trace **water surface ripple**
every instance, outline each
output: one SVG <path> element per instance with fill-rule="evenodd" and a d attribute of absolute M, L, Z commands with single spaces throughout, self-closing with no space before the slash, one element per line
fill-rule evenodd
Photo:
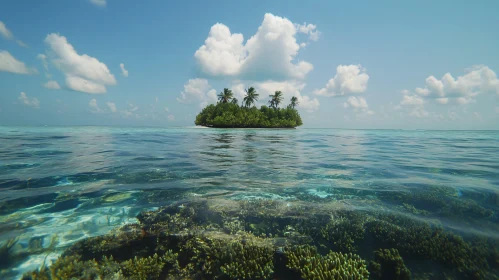
<path fill-rule="evenodd" d="M 135 221 L 135 216 L 142 210 L 162 206 L 177 200 L 176 191 L 188 192 L 192 196 L 207 196 L 228 199 L 247 199 L 254 198 L 318 202 L 329 200 L 343 201 L 355 209 L 381 209 L 425 220 L 439 221 L 443 226 L 459 231 L 476 233 L 497 239 L 499 198 L 499 131 L 424 131 L 309 129 L 282 130 L 244 129 L 239 130 L 186 128 L 170 129 L 148 128 L 74 127 L 0 127 L 0 243 L 15 237 L 20 237 L 15 251 L 27 248 L 32 237 L 41 237 L 46 247 L 53 235 L 58 235 L 58 248 L 63 248 L 82 238 L 103 234 L 118 225 Z M 434 193 L 436 189 L 445 190 L 447 203 L 471 203 L 480 209 L 482 214 L 464 213 L 450 213 L 430 204 L 416 200 L 408 206 L 406 201 L 398 201 L 396 195 Z M 18 273 L 34 268 L 42 262 L 46 254 L 33 254 L 12 265 L 10 269 Z"/>

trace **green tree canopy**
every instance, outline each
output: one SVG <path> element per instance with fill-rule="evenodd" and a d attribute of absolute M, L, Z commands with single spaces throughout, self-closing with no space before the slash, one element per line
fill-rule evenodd
<path fill-rule="evenodd" d="M 273 107 L 275 110 L 282 101 L 283 99 L 283 93 L 280 91 L 275 91 L 274 95 L 270 95 L 268 96 L 272 99 L 270 100 L 269 101 L 270 107 Z"/>
<path fill-rule="evenodd" d="M 254 87 L 249 87 L 251 88 L 246 89 L 246 95 L 243 100 L 246 107 L 250 107 L 254 102 L 258 100 L 259 94 L 256 93 L 256 91 Z"/>
<path fill-rule="evenodd" d="M 288 105 L 292 107 L 290 108 L 295 108 L 299 103 L 297 97 L 293 96 L 290 101 L 290 105 Z"/>
<path fill-rule="evenodd" d="M 220 103 L 228 103 L 233 97 L 233 93 L 230 89 L 226 88 L 225 87 L 222 93 L 221 91 L 218 95 L 218 99 Z"/>
<path fill-rule="evenodd" d="M 297 97 L 291 98 L 291 103 L 285 108 L 277 108 L 282 101 L 283 97 L 282 91 L 277 91 L 272 95 L 270 100 L 271 108 L 262 105 L 260 109 L 250 106 L 258 99 L 258 95 L 253 87 L 246 89 L 246 95 L 240 107 L 237 98 L 234 98 L 231 90 L 226 88 L 218 95 L 219 99 L 219 103 L 209 105 L 202 110 L 196 117 L 195 124 L 210 127 L 233 128 L 294 128 L 303 124 L 301 118 L 295 107 L 298 103 Z"/>

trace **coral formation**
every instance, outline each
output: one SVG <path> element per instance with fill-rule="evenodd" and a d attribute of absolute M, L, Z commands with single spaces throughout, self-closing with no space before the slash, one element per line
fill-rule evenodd
<path fill-rule="evenodd" d="M 497 279 L 499 268 L 499 255 L 497 239 L 482 237 L 468 237 L 446 229 L 439 225 L 412 219 L 411 217 L 380 211 L 352 211 L 334 204 L 327 204 L 310 206 L 294 202 L 263 200 L 231 201 L 194 199 L 173 204 L 154 211 L 145 211 L 138 215 L 139 224 L 130 224 L 112 231 L 107 235 L 84 239 L 67 248 L 61 257 L 47 268 L 42 268 L 27 275 L 28 279 L 59 279 L 63 277 L 113 279 L 253 279 L 356 279 L 407 279 L 411 275 L 416 278 L 429 274 L 442 279 L 446 277 L 456 278 Z M 439 270 L 407 270 L 422 259 L 436 266 Z M 370 277 L 364 260 L 370 260 Z M 39 240 L 33 240 L 33 248 L 39 248 Z"/>
<path fill-rule="evenodd" d="M 374 260 L 369 265 L 370 272 L 373 279 L 384 279 L 403 280 L 407 280 L 411 279 L 411 273 L 409 269 L 405 266 L 404 262 L 397 249 L 391 248 L 393 249 L 380 249 L 375 251 L 375 256 Z"/>
<path fill-rule="evenodd" d="M 317 253 L 317 248 L 306 245 L 304 246 L 299 246 L 286 251 L 286 255 L 288 259 L 287 267 L 300 273 L 301 278 L 306 280 L 311 279 L 331 280 L 342 279 L 369 279 L 369 273 L 366 266 L 365 261 L 358 256 L 351 253 L 345 254 L 334 252 L 329 252 L 327 255 L 323 256 Z"/>

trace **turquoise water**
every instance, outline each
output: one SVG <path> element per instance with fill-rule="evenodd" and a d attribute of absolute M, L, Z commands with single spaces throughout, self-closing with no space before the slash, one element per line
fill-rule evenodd
<path fill-rule="evenodd" d="M 499 131 L 423 131 L 311 129 L 281 130 L 246 129 L 235 130 L 192 128 L 164 129 L 152 128 L 70 127 L 0 127 L 0 245 L 16 237 L 17 242 L 9 251 L 15 258 L 1 264 L 1 276 L 14 278 L 53 260 L 66 248 L 78 240 L 104 234 L 121 225 L 137 222 L 136 216 L 142 211 L 154 209 L 177 202 L 200 198 L 224 201 L 264 199 L 281 201 L 288 206 L 305 202 L 312 206 L 334 202 L 354 211 L 383 211 L 416 220 L 436 223 L 445 229 L 464 236 L 473 235 L 499 241 Z M 430 193 L 433 199 L 420 199 Z M 50 242 L 55 235 L 58 241 Z"/>

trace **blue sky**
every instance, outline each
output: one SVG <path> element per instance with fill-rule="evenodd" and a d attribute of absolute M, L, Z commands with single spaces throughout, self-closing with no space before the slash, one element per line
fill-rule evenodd
<path fill-rule="evenodd" d="M 499 35 L 498 1 L 369 1 L 317 1 L 307 4 L 302 1 L 163 1 L 101 0 L 45 1 L 5 0 L 0 3 L 0 125 L 94 125 L 191 126 L 201 107 L 214 101 L 214 95 L 225 87 L 232 88 L 236 96 L 242 98 L 245 87 L 254 86 L 261 95 L 260 105 L 266 103 L 268 94 L 278 89 L 284 92 L 286 99 L 296 95 L 300 101 L 299 109 L 306 127 L 434 129 L 499 129 Z M 119 67 L 122 62 L 127 74 Z"/>

